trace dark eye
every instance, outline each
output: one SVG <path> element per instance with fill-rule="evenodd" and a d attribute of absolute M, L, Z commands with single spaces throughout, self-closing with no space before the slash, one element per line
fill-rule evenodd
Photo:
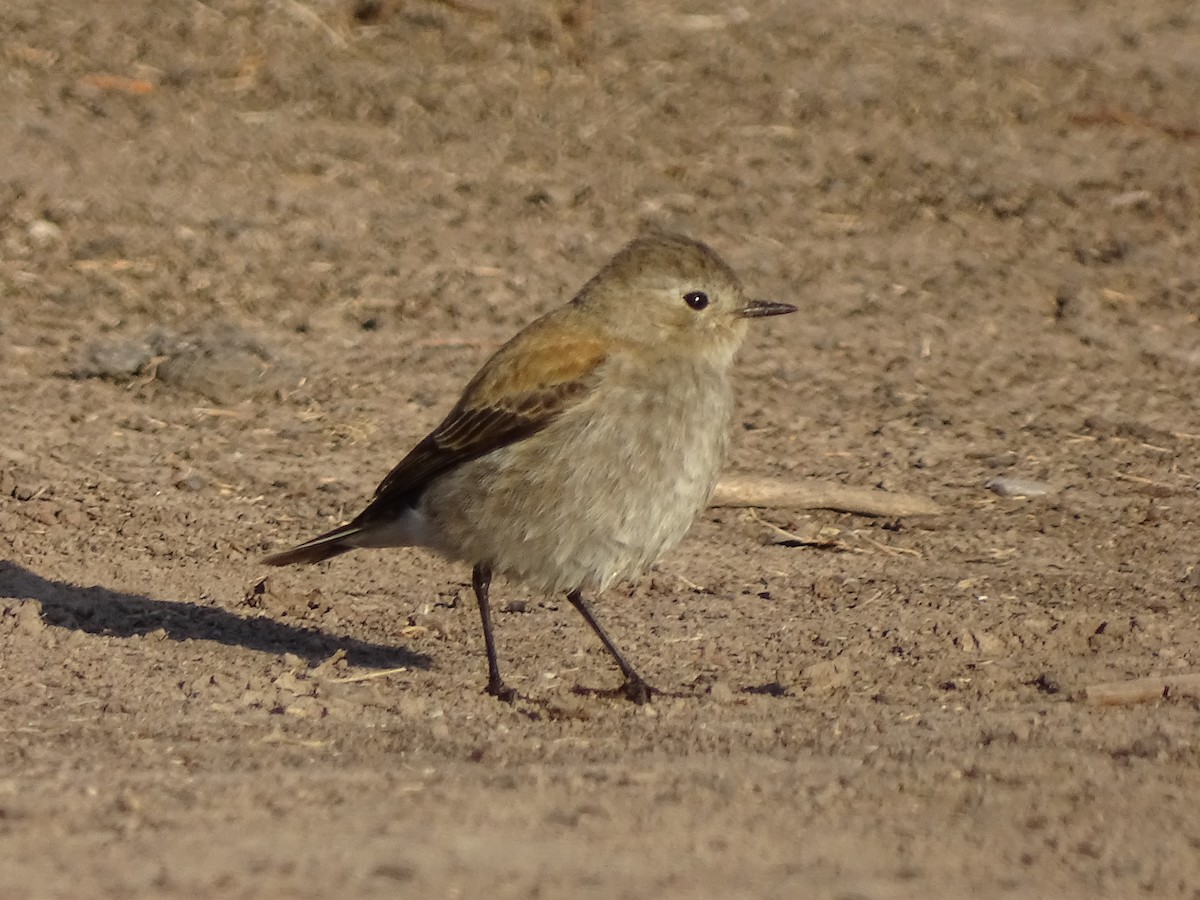
<path fill-rule="evenodd" d="M 685 302 L 691 309 L 699 311 L 705 309 L 709 304 L 709 297 L 703 292 L 695 291 L 685 294 L 683 298 Z"/>

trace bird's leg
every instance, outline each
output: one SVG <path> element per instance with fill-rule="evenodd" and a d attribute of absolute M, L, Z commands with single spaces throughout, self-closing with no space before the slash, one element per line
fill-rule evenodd
<path fill-rule="evenodd" d="M 637 704 L 643 704 L 649 701 L 653 690 L 634 669 L 598 622 L 578 589 L 567 594 L 570 602 L 586 621 L 600 639 L 617 664 L 626 679 L 622 689 L 628 699 Z"/>
<path fill-rule="evenodd" d="M 500 674 L 492 626 L 488 596 L 491 577 L 491 568 L 481 563 L 473 567 L 472 582 L 480 613 L 487 656 L 489 675 L 485 692 L 505 702 L 513 702 L 518 693 L 504 683 Z"/>

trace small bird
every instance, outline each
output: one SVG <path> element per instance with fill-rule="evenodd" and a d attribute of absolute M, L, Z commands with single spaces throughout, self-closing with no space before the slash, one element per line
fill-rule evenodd
<path fill-rule="evenodd" d="M 493 575 L 509 576 L 545 593 L 563 593 L 597 635 L 625 677 L 621 691 L 634 703 L 647 703 L 652 691 L 598 622 L 584 596 L 643 572 L 666 550 L 680 541 L 712 493 L 726 452 L 732 405 L 729 373 L 750 319 L 795 312 L 793 305 L 748 299 L 735 272 L 707 245 L 677 234 L 639 236 L 616 254 L 569 302 L 526 326 L 482 366 L 446 418 L 386 475 L 368 506 L 350 522 L 263 561 L 274 566 L 320 562 L 358 548 L 424 547 L 473 565 L 472 581 L 480 612 L 488 665 L 487 693 L 510 703 L 517 695 L 501 678 L 492 627 L 488 592 Z"/>

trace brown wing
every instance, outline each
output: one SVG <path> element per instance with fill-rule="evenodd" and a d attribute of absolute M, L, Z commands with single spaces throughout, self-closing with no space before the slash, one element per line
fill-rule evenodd
<path fill-rule="evenodd" d="M 468 385 L 458 403 L 442 423 L 424 439 L 387 475 L 377 488 L 375 498 L 360 518 L 391 514 L 413 504 L 433 478 L 457 466 L 537 433 L 592 391 L 596 369 L 606 357 L 601 342 L 576 335 L 572 328 L 560 326 L 554 316 L 539 321 L 499 350 Z"/>

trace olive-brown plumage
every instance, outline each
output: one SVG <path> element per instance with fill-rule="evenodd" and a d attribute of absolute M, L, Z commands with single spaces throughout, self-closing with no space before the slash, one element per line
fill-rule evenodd
<path fill-rule="evenodd" d="M 793 306 L 748 300 L 736 275 L 708 246 L 679 235 L 641 236 L 625 247 L 567 304 L 528 325 L 482 366 L 447 417 L 382 480 L 371 503 L 350 523 L 265 560 L 272 565 L 318 562 L 357 548 L 423 546 L 471 564 L 488 653 L 490 693 L 510 700 L 514 693 L 501 680 L 487 605 L 491 575 L 504 574 L 547 592 L 564 592 L 600 637 L 625 675 L 625 693 L 639 703 L 648 699 L 650 690 L 597 622 L 582 595 L 639 574 L 682 537 L 712 492 L 725 454 L 732 403 L 728 373 L 750 318 L 792 312 Z"/>

